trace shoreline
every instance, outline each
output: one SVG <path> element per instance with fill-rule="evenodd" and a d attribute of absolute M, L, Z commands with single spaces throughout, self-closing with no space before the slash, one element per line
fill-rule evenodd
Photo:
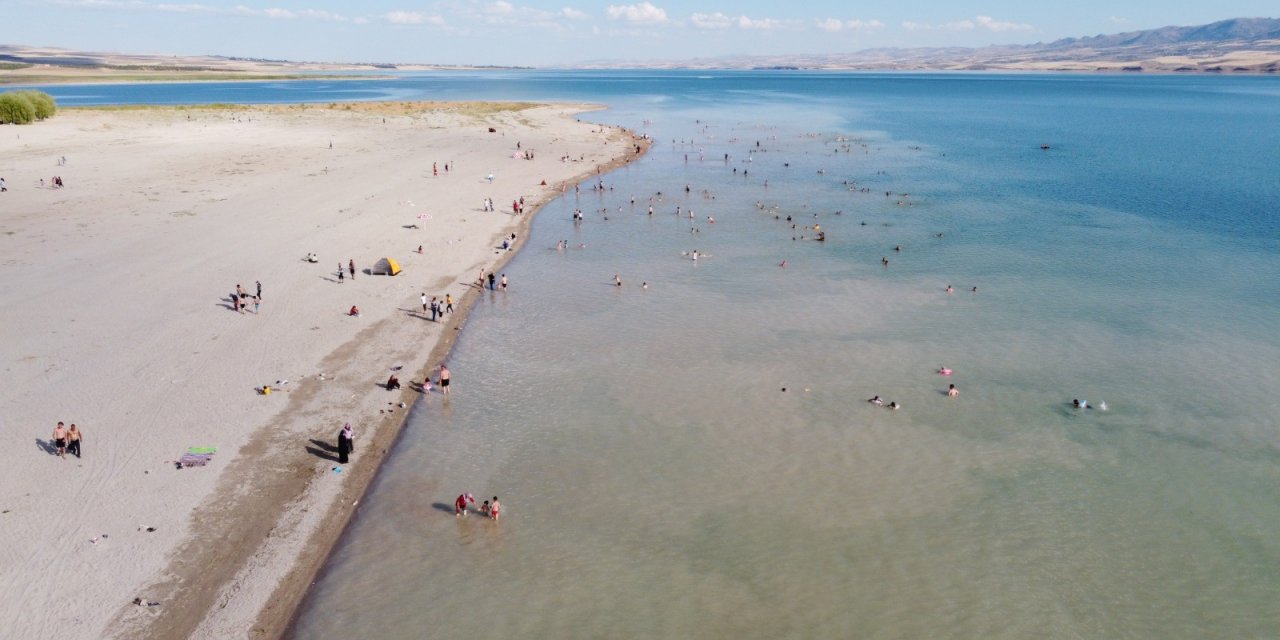
<path fill-rule="evenodd" d="M 329 509 L 342 512 L 342 524 L 314 532 L 309 548 L 316 550 L 296 559 L 292 570 L 280 584 L 252 626 L 252 633 L 263 638 L 287 637 L 301 612 L 301 605 L 337 546 L 356 517 L 356 509 L 383 468 L 385 459 L 403 433 L 413 412 L 425 401 L 421 393 L 406 386 L 404 395 L 417 394 L 400 420 L 380 439 L 388 442 L 388 447 L 380 449 L 378 460 L 367 477 L 362 477 L 358 483 L 360 489 L 352 491 L 353 502 L 347 508 L 344 495 L 329 505 Z M 476 303 L 484 291 L 483 287 L 471 287 L 463 296 L 452 331 L 435 344 L 428 358 L 428 363 L 418 374 L 419 381 L 447 360 Z M 594 171 L 584 172 L 563 183 L 571 187 L 626 166 L 648 154 L 653 141 L 639 137 L 627 129 L 610 125 L 602 125 L 612 128 L 642 147 L 640 152 L 611 160 Z M 518 231 L 519 237 L 527 239 L 535 217 L 547 203 L 567 193 L 561 193 L 539 201 L 523 216 Z M 498 272 L 528 246 L 522 241 L 493 265 L 490 271 Z M 277 606 L 282 601 L 286 606 Z"/>
<path fill-rule="evenodd" d="M 526 243 L 533 214 L 565 186 L 637 159 L 635 133 L 574 119 L 600 106 L 526 103 L 394 103 L 251 105 L 212 109 L 70 110 L 36 125 L 3 129 L 13 136 L 0 147 L 0 175 L 8 180 L 0 222 L 6 277 L 23 284 L 0 294 L 0 319 L 14 334 L 0 349 L 8 362 L 11 393 L 0 401 L 0 439 L 13 450 L 28 451 L 11 462 L 14 480 L 0 489 L 6 524 L 0 543 L 13 568 L 0 582 L 16 594 L 0 606 L 15 636 L 69 638 L 279 636 L 401 431 L 416 391 L 410 386 L 444 359 L 480 294 L 472 285 L 478 268 L 499 269 Z M 88 440 L 84 458 L 59 459 L 44 439 L 55 420 L 81 423 Z M 350 256 L 368 268 L 379 255 L 398 259 L 405 272 L 392 279 L 362 275 L 338 288 L 332 266 Z M 237 314 L 226 292 L 239 280 L 253 293 L 255 277 L 265 283 L 262 311 Z M 419 312 L 419 293 L 455 295 L 455 312 L 436 324 Z M 331 442 L 345 420 L 356 426 L 354 458 L 338 472 Z M 175 470 L 177 453 L 198 445 L 219 449 L 208 466 Z M 382 384 L 391 365 L 401 369 L 401 392 L 388 394 Z M 506 214 L 496 203 L 524 196 L 525 215 Z M 59 605 L 70 591 L 86 604 L 69 617 Z M 519 240 L 511 252 L 495 246 L 514 231 Z M 66 177 L 66 188 L 46 187 L 50 173 Z M 493 197 L 496 212 L 481 212 L 480 198 Z M 309 251 L 324 256 L 318 265 L 301 259 Z M 454 171 L 432 172 L 433 161 L 450 164 Z M 518 140 L 537 157 L 518 157 Z M 256 391 L 265 383 L 276 388 L 268 397 Z M 343 312 L 355 302 L 363 318 Z"/>
<path fill-rule="evenodd" d="M 375 426 L 363 427 L 374 434 L 366 439 L 357 434 L 360 447 L 344 470 L 345 479 L 339 493 L 320 505 L 306 495 L 312 484 L 323 478 L 323 473 L 286 483 L 285 491 L 264 507 L 278 507 L 284 511 L 264 534 L 259 523 L 251 521 L 239 523 L 246 529 L 258 529 L 259 539 L 241 542 L 253 546 L 253 552 L 231 560 L 241 565 L 234 575 L 217 582 L 202 581 L 200 597 L 186 607 L 191 613 L 163 624 L 147 624 L 136 637 L 163 639 L 175 637 L 216 638 L 248 629 L 246 635 L 253 638 L 284 638 L 300 611 L 301 604 L 340 540 L 353 521 L 359 506 L 408 422 L 409 415 L 425 398 L 411 383 L 422 379 L 445 362 L 483 290 L 468 284 L 434 342 L 424 365 L 418 368 L 417 375 L 406 380 L 392 403 L 406 403 L 407 409 L 389 409 Z M 614 125 L 589 125 L 610 132 L 611 142 L 642 146 L 640 154 L 626 153 L 561 182 L 569 187 L 628 164 L 648 151 L 651 142 Z M 525 212 L 514 219 L 518 241 L 512 250 L 497 254 L 499 259 L 484 268 L 486 272 L 499 270 L 524 248 L 535 215 L 549 201 L 564 194 L 552 192 L 549 184 L 542 196 L 528 203 Z M 293 541 L 303 543 L 302 551 L 282 552 L 270 548 L 281 526 L 309 530 Z M 269 589 L 253 575 L 263 561 L 287 564 L 288 571 Z M 300 507 L 305 511 L 320 510 L 319 524 L 311 527 L 289 520 L 302 517 L 289 511 Z M 376 112 L 397 106 L 397 101 L 349 103 L 354 109 Z M 338 353 L 356 345 L 349 343 L 324 357 L 324 361 L 343 360 L 354 365 L 359 358 Z M 237 614 L 223 615 L 232 599 L 242 600 Z M 258 611 L 252 618 L 243 618 L 245 599 Z M 379 340 L 362 334 L 353 340 L 373 345 Z M 304 408 L 284 410 L 281 419 L 305 412 Z M 447 108 L 458 103 L 418 103 L 434 108 Z M 453 276 L 453 283 L 468 283 L 466 272 Z M 264 105 L 268 107 L 308 109 L 305 105 Z M 575 113 L 579 114 L 603 108 L 591 106 Z M 179 577 L 175 584 L 187 583 L 188 578 Z M 207 575 L 206 570 L 196 569 L 197 575 Z M 392 330 L 389 325 L 374 334 Z M 244 464 L 258 463 L 250 457 Z M 521 106 L 537 103 L 510 103 Z"/>

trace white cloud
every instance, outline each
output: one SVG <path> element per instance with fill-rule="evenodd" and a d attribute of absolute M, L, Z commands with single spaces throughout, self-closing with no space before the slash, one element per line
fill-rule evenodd
<path fill-rule="evenodd" d="M 786 24 L 782 21 L 770 18 L 757 19 L 753 19 L 746 16 L 740 16 L 737 21 L 738 27 L 742 29 L 755 30 L 770 30 L 783 27 Z"/>
<path fill-rule="evenodd" d="M 419 12 L 405 11 L 392 11 L 387 13 L 383 16 L 386 21 L 392 24 L 409 25 L 423 24 L 426 20 L 427 16 Z"/>
<path fill-rule="evenodd" d="M 168 3 L 146 2 L 142 0 L 52 0 L 52 4 L 85 8 L 139 11 L 153 11 L 175 13 L 204 13 L 218 15 L 233 15 L 279 19 L 307 19 L 346 22 L 352 21 L 347 16 L 324 10 L 314 9 L 256 8 L 241 4 L 229 7 L 195 3 Z"/>
<path fill-rule="evenodd" d="M 487 12 L 491 14 L 504 15 L 510 14 L 514 11 L 514 7 L 511 3 L 504 0 L 498 0 L 490 4 L 487 8 Z"/>
<path fill-rule="evenodd" d="M 563 17 L 576 20 L 581 19 L 585 19 L 589 17 L 585 12 L 569 7 L 563 7 L 560 12 Z"/>
<path fill-rule="evenodd" d="M 818 29 L 829 32 L 837 32 L 843 29 L 843 23 L 841 20 L 833 18 L 829 18 L 822 20 L 818 20 L 814 23 Z"/>
<path fill-rule="evenodd" d="M 213 7 L 192 3 L 183 4 L 161 3 L 154 6 L 155 10 L 171 12 L 212 12 L 217 10 Z"/>
<path fill-rule="evenodd" d="M 1126 24 L 1130 22 L 1129 18 L 1118 16 L 1109 16 L 1106 21 L 1113 24 Z"/>
<path fill-rule="evenodd" d="M 1029 24 L 995 20 L 988 16 L 977 16 L 973 20 L 968 19 L 952 22 L 937 24 L 919 23 L 907 21 L 902 23 L 902 27 L 909 31 L 941 30 L 950 31 L 971 31 L 979 29 L 995 32 L 1014 31 L 1034 31 L 1035 27 Z"/>
<path fill-rule="evenodd" d="M 885 27 L 885 23 L 874 19 L 865 21 L 858 19 L 843 21 L 833 18 L 827 18 L 827 19 L 815 21 L 815 25 L 818 29 L 829 32 L 838 32 L 843 30 L 858 31 L 862 31 L 882 29 Z"/>
<path fill-rule="evenodd" d="M 978 26 L 983 29 L 999 32 L 1006 31 L 1032 31 L 1036 28 L 1029 24 L 1004 21 L 998 21 L 988 16 L 977 16 L 975 20 Z"/>
<path fill-rule="evenodd" d="M 606 14 L 610 19 L 619 20 L 619 19 L 634 23 L 649 24 L 663 23 L 668 21 L 666 11 L 645 0 L 637 4 L 631 5 L 611 5 L 607 7 Z"/>
<path fill-rule="evenodd" d="M 690 17 L 690 21 L 695 28 L 704 29 L 727 29 L 733 25 L 734 19 L 720 12 L 712 14 L 695 13 Z"/>
<path fill-rule="evenodd" d="M 873 19 L 868 21 L 858 20 L 851 20 L 846 22 L 846 28 L 852 30 L 876 30 L 885 28 L 885 23 L 879 20 Z"/>
<path fill-rule="evenodd" d="M 690 22 L 694 28 L 709 30 L 722 30 L 734 27 L 745 30 L 768 30 L 786 28 L 795 26 L 798 22 L 768 18 L 753 18 L 743 15 L 735 17 L 727 15 L 721 12 L 711 14 L 695 13 L 691 15 Z"/>

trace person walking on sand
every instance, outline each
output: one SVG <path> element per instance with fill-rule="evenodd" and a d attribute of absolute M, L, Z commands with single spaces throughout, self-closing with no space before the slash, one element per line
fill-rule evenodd
<path fill-rule="evenodd" d="M 437 318 L 440 313 L 440 306 L 439 302 L 435 296 L 432 296 L 429 307 L 431 314 L 431 321 L 436 323 Z"/>
<path fill-rule="evenodd" d="M 445 300 L 445 312 L 450 313 L 454 312 L 453 305 L 453 300 L 451 294 L 447 293 Z"/>
<path fill-rule="evenodd" d="M 67 448 L 68 452 L 75 455 L 77 459 L 81 458 L 81 451 L 82 433 L 78 428 L 76 424 L 72 423 L 67 433 Z"/>
<path fill-rule="evenodd" d="M 52 438 L 57 451 L 57 456 L 65 459 L 67 432 L 63 422 L 59 421 L 53 431 Z"/>
<path fill-rule="evenodd" d="M 422 307 L 422 311 L 424 316 L 428 309 L 428 299 L 424 291 L 420 296 Z"/>
<path fill-rule="evenodd" d="M 354 280 L 356 274 L 356 270 L 353 259 L 350 259 L 348 265 L 349 270 L 352 280 Z"/>
<path fill-rule="evenodd" d="M 7 192 L 7 188 L 4 177 L 0 177 L 0 192 Z"/>
<path fill-rule="evenodd" d="M 261 299 L 258 295 L 253 298 L 254 308 L 254 313 L 256 316 L 259 312 L 259 310 Z"/>
<path fill-rule="evenodd" d="M 446 365 L 442 364 L 440 367 L 439 376 L 439 382 L 442 392 L 446 396 L 450 394 L 451 375 Z"/>
<path fill-rule="evenodd" d="M 262 298 L 262 286 L 260 281 L 255 281 L 256 289 L 256 293 L 255 298 L 260 299 Z"/>
<path fill-rule="evenodd" d="M 340 431 L 338 438 L 338 445 L 339 463 L 345 464 L 348 463 L 350 453 L 353 452 L 353 440 L 354 436 L 353 429 L 348 421 Z"/>
<path fill-rule="evenodd" d="M 490 517 L 494 520 L 498 520 L 500 516 L 501 506 L 497 496 L 494 496 L 490 505 Z"/>
<path fill-rule="evenodd" d="M 337 274 L 339 283 L 344 283 L 345 273 L 342 265 L 339 263 Z"/>

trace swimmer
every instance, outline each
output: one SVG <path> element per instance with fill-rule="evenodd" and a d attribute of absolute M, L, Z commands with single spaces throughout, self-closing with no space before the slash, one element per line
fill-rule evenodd
<path fill-rule="evenodd" d="M 877 394 L 870 399 L 868 399 L 868 402 L 874 405 L 880 406 L 883 405 L 883 400 Z"/>
<path fill-rule="evenodd" d="M 956 384 L 950 384 L 947 393 L 948 397 L 957 397 L 959 394 L 959 392 L 955 385 Z"/>
<path fill-rule="evenodd" d="M 615 274 L 614 281 L 615 279 L 615 286 L 620 287 L 622 286 L 622 282 L 619 275 Z"/>
<path fill-rule="evenodd" d="M 937 369 L 937 373 L 941 375 L 950 375 L 953 373 L 952 369 L 947 368 L 944 366 Z"/>
<path fill-rule="evenodd" d="M 782 268 L 786 268 L 788 263 L 788 261 L 786 260 L 784 260 L 778 265 Z"/>
<path fill-rule="evenodd" d="M 1102 411 L 1107 411 L 1107 405 L 1105 401 L 1103 401 L 1099 403 L 1098 409 Z"/>
<path fill-rule="evenodd" d="M 899 409 L 901 405 L 900 405 L 895 401 L 891 401 L 887 406 L 888 409 L 893 410 L 897 410 Z"/>
<path fill-rule="evenodd" d="M 647 282 L 642 282 L 642 289 L 648 289 L 648 285 Z"/>
<path fill-rule="evenodd" d="M 953 288 L 951 285 L 947 285 L 946 290 L 945 288 L 946 293 L 950 294 L 953 292 Z"/>

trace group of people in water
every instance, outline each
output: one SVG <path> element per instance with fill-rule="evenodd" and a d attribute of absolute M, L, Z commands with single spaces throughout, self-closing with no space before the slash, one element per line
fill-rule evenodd
<path fill-rule="evenodd" d="M 502 507 L 497 496 L 493 496 L 492 500 L 485 500 L 477 510 L 483 516 L 495 520 L 499 520 Z M 471 512 L 470 507 L 475 505 L 475 499 L 471 493 L 462 493 L 456 499 L 454 505 L 455 513 L 455 517 L 464 517 Z"/>

